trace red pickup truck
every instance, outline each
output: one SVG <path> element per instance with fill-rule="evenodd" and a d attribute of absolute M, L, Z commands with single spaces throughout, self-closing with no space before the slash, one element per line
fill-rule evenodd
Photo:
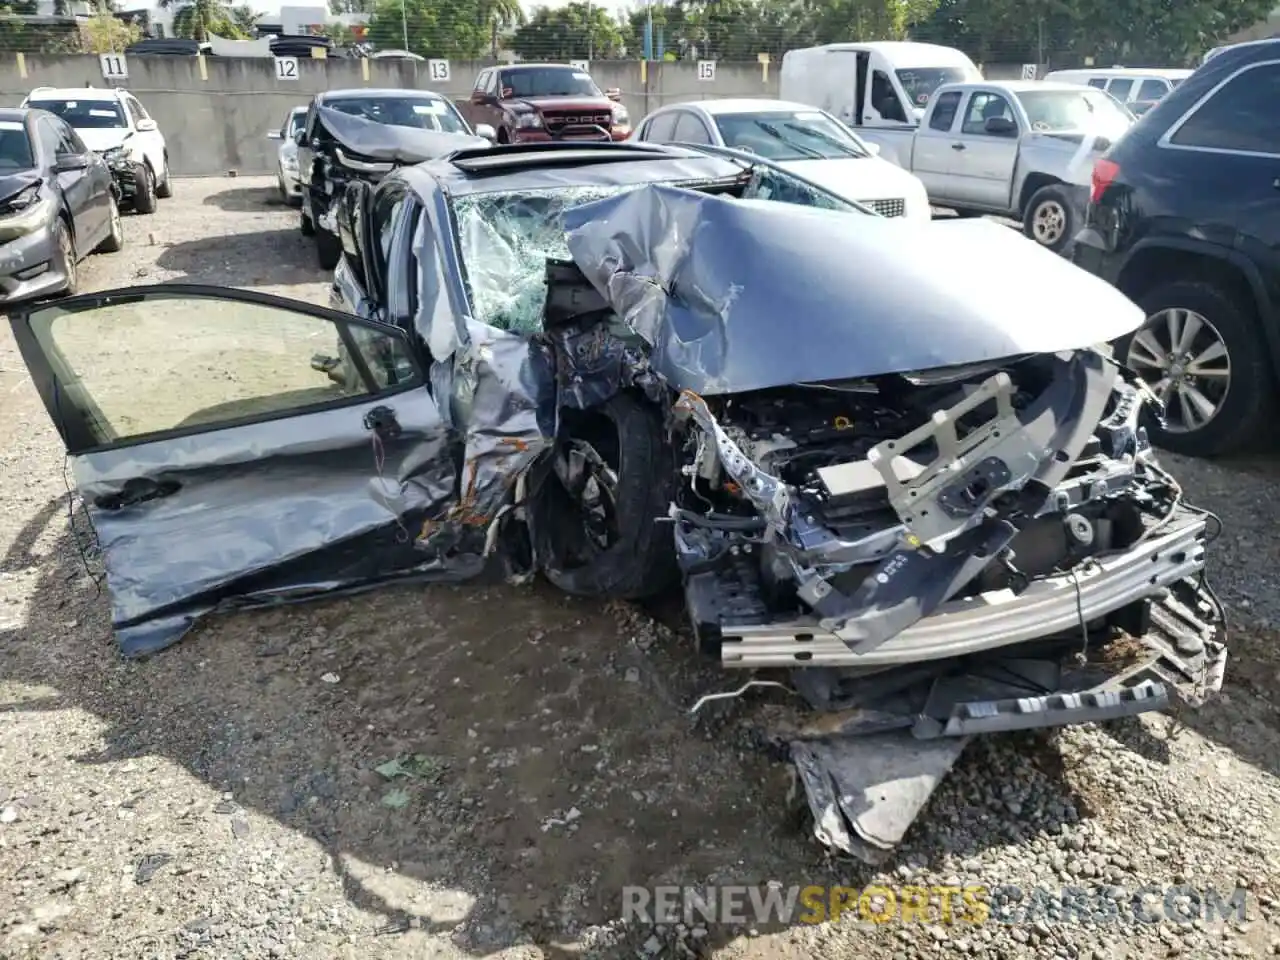
<path fill-rule="evenodd" d="M 613 89 L 603 93 L 587 73 L 571 65 L 517 64 L 484 69 L 478 75 L 472 94 L 463 110 L 473 127 L 481 123 L 493 126 L 499 143 L 519 143 L 558 140 L 623 140 L 632 132 L 627 109 L 619 101 L 621 92 Z"/>

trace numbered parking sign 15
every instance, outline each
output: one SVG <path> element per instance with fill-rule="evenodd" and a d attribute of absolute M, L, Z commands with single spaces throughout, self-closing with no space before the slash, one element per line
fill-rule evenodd
<path fill-rule="evenodd" d="M 429 79 L 434 82 L 446 83 L 450 81 L 450 65 L 448 59 L 432 59 L 428 61 Z"/>
<path fill-rule="evenodd" d="M 298 80 L 298 62 L 297 58 L 291 57 L 277 57 L 275 60 L 275 75 L 277 80 Z"/>
<path fill-rule="evenodd" d="M 127 60 L 123 54 L 110 53 L 100 55 L 100 65 L 103 78 L 109 80 L 128 79 L 128 74 Z"/>
<path fill-rule="evenodd" d="M 697 79 L 700 81 L 714 81 L 716 73 L 716 61 L 712 60 L 697 61 Z"/>

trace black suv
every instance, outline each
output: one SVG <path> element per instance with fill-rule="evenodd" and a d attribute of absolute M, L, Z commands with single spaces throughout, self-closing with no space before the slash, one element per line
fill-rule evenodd
<path fill-rule="evenodd" d="M 1212 59 L 1148 111 L 1094 166 L 1090 208 L 1074 248 L 1074 262 L 1120 288 L 1144 309 L 1149 319 L 1141 331 L 1119 343 L 1118 355 L 1154 389 L 1165 405 L 1164 426 L 1153 426 L 1153 440 L 1172 451 L 1204 456 L 1236 451 L 1259 439 L 1276 413 L 1275 387 L 1280 358 L 1280 130 L 1273 115 L 1280 98 L 1280 44 L 1280 40 L 1229 49 Z"/>

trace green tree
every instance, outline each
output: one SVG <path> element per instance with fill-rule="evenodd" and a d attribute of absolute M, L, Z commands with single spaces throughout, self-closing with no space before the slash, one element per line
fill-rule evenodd
<path fill-rule="evenodd" d="M 81 26 L 81 46 L 84 53 L 98 54 L 122 51 L 131 44 L 142 38 L 142 31 L 140 27 L 123 21 L 105 10 L 101 10 Z"/>
<path fill-rule="evenodd" d="M 162 9 L 173 10 L 173 31 L 175 36 L 204 41 L 212 34 L 231 39 L 244 39 L 244 34 L 238 26 L 230 5 L 223 0 L 159 0 L 159 5 Z"/>
<path fill-rule="evenodd" d="M 543 7 L 536 8 L 526 23 L 516 30 L 509 43 L 510 49 L 525 60 L 561 61 L 591 57 L 598 59 L 614 58 L 621 55 L 624 44 L 623 33 L 603 6 L 581 2 L 571 2 L 564 6 L 552 9 Z"/>
<path fill-rule="evenodd" d="M 253 36 L 256 31 L 256 23 L 259 15 L 250 5 L 242 4 L 230 8 L 230 17 L 242 35 L 248 37 Z"/>
<path fill-rule="evenodd" d="M 489 43 L 489 32 L 481 11 L 475 0 L 403 0 L 403 8 L 400 0 L 378 0 L 370 19 L 367 40 L 377 49 L 402 49 L 407 47 L 409 51 L 425 57 L 464 59 L 477 59 Z"/>
<path fill-rule="evenodd" d="M 329 11 L 335 16 L 347 14 L 371 14 L 375 6 L 374 0 L 329 0 Z"/>

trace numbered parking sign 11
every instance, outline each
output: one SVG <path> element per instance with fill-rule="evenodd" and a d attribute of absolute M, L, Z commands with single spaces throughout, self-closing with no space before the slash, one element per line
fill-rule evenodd
<path fill-rule="evenodd" d="M 275 75 L 277 80 L 283 80 L 294 81 L 298 79 L 298 62 L 297 58 L 291 57 L 275 57 Z"/>
<path fill-rule="evenodd" d="M 124 54 L 108 53 L 100 55 L 100 65 L 103 78 L 109 80 L 122 80 L 128 78 L 128 70 L 127 61 Z"/>
<path fill-rule="evenodd" d="M 716 74 L 716 61 L 712 60 L 697 61 L 697 79 L 700 81 L 714 81 Z"/>
<path fill-rule="evenodd" d="M 450 70 L 450 62 L 446 59 L 432 59 L 428 61 L 429 80 L 433 82 L 448 83 L 451 77 Z"/>

